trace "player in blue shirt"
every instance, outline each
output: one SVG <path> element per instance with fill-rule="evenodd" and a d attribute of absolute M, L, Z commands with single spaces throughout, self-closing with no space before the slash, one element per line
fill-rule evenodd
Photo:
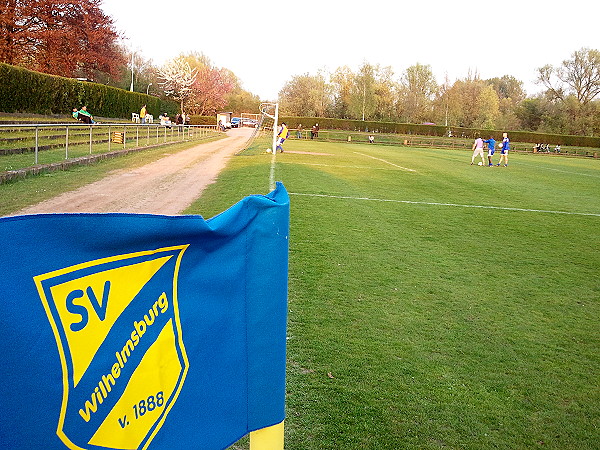
<path fill-rule="evenodd" d="M 493 154 L 494 156 L 496 142 L 493 137 L 488 138 L 490 139 L 483 141 L 488 144 L 488 162 L 489 162 L 488 166 L 493 166 L 492 159 Z"/>
<path fill-rule="evenodd" d="M 504 158 L 504 166 L 507 167 L 508 161 L 508 154 L 510 147 L 510 142 L 506 132 L 503 135 L 501 154 L 499 162 L 496 166 L 500 166 Z"/>

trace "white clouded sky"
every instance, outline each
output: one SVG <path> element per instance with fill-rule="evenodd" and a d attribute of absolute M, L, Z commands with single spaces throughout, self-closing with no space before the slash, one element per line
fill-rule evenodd
<path fill-rule="evenodd" d="M 196 51 L 205 54 L 215 66 L 230 69 L 240 79 L 245 89 L 260 96 L 262 100 L 275 100 L 280 89 L 294 76 L 308 73 L 315 76 L 320 69 L 330 72 L 346 64 L 355 72 L 363 62 L 392 68 L 398 79 L 407 67 L 417 63 L 429 65 L 440 84 L 448 76 L 450 82 L 476 72 L 483 79 L 511 75 L 522 81 L 528 94 L 532 95 L 542 89 L 535 85 L 536 69 L 546 64 L 558 65 L 575 51 L 586 47 L 600 50 L 600 32 L 598 26 L 600 3 L 596 0 L 574 0 L 556 5 L 549 1 L 525 0 L 486 1 L 460 0 L 451 1 L 419 0 L 406 4 L 401 0 L 363 0 L 357 4 L 349 0 L 307 0 L 297 3 L 269 0 L 231 0 L 210 2 L 189 0 L 170 1 L 147 0 L 140 2 L 121 0 L 103 0 L 103 10 L 114 19 L 116 28 L 124 33 L 130 46 L 158 65 L 181 54 Z"/>

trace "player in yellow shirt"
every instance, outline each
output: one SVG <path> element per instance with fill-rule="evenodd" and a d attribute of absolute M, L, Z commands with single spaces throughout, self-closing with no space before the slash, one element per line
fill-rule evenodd
<path fill-rule="evenodd" d="M 283 144 L 285 140 L 289 137 L 289 131 L 285 122 L 282 122 L 277 137 L 277 142 L 275 151 L 280 150 L 280 152 L 283 152 Z"/>

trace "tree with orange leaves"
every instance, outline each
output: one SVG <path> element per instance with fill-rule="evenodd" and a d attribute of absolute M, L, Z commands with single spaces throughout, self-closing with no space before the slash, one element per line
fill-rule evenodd
<path fill-rule="evenodd" d="M 101 0 L 73 0 L 69 1 L 29 0 L 6 0 L 0 4 L 0 61 L 47 73 L 69 77 L 79 76 L 93 78 L 95 73 L 101 72 L 116 76 L 120 66 L 125 63 L 116 45 L 120 35 L 114 28 L 111 17 L 105 15 L 101 8 Z"/>

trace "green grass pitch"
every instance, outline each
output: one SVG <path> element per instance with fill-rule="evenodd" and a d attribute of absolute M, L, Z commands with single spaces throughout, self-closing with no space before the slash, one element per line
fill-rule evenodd
<path fill-rule="evenodd" d="M 291 199 L 286 449 L 463 449 L 514 448 L 596 449 L 600 440 L 600 245 L 600 160 L 511 153 L 508 167 L 470 166 L 471 152 L 372 145 L 291 140 L 273 162 L 275 178 L 284 182 Z M 188 211 L 211 217 L 246 195 L 267 192 L 273 157 L 256 148 L 233 159 L 227 170 Z"/>

